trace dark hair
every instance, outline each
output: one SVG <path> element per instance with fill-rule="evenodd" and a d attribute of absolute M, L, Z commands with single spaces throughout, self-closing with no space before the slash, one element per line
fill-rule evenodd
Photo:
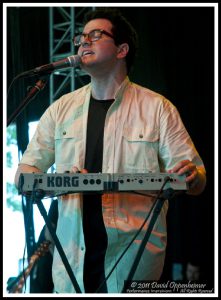
<path fill-rule="evenodd" d="M 114 8 L 105 8 L 99 7 L 94 10 L 90 11 L 85 15 L 84 20 L 84 25 L 90 21 L 94 19 L 100 18 L 109 20 L 112 24 L 112 32 L 114 36 L 114 40 L 116 45 L 119 45 L 123 43 L 127 43 L 129 45 L 129 49 L 128 53 L 126 57 L 127 72 L 128 74 L 130 70 L 135 58 L 138 46 L 138 39 L 137 34 L 135 30 L 132 26 L 121 13 L 118 9 Z"/>

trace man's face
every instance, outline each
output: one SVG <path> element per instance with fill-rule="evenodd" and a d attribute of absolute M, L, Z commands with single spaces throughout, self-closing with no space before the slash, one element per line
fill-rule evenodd
<path fill-rule="evenodd" d="M 117 59 L 118 47 L 116 46 L 113 38 L 103 33 L 101 37 L 98 41 L 91 41 L 85 36 L 85 40 L 79 48 L 77 54 L 81 56 L 82 64 L 82 68 L 90 73 L 90 70 L 110 69 L 116 63 Z M 95 19 L 88 22 L 84 28 L 83 33 L 87 34 L 96 29 L 104 30 L 112 35 L 112 25 L 110 21 L 106 19 Z"/>
<path fill-rule="evenodd" d="M 194 266 L 189 263 L 187 265 L 186 274 L 187 280 L 194 281 L 195 281 L 199 280 L 200 272 L 200 270 L 198 266 Z"/>

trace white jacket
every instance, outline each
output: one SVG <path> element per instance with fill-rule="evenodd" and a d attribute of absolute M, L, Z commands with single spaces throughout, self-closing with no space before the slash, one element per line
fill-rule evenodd
<path fill-rule="evenodd" d="M 188 159 L 192 161 L 198 166 L 204 165 L 188 134 L 174 105 L 162 96 L 148 89 L 133 83 L 126 77 L 116 94 L 115 101 L 108 110 L 106 117 L 104 131 L 103 162 L 102 173 L 135 173 L 164 172 L 183 159 Z M 75 165 L 81 170 L 84 166 L 86 143 L 87 117 L 92 85 L 88 84 L 82 88 L 65 95 L 51 105 L 42 116 L 35 134 L 20 162 L 38 167 L 43 171 L 47 171 L 51 165 L 56 164 L 56 172 L 61 173 L 71 169 Z M 108 245 L 105 260 L 105 275 L 107 276 L 118 258 L 129 243 L 145 219 L 154 201 L 153 197 L 124 193 L 118 194 L 103 194 L 102 201 L 103 216 L 108 238 Z M 57 235 L 68 259 L 80 288 L 84 293 L 83 280 L 83 268 L 85 249 L 82 221 L 82 199 L 80 194 L 71 194 L 59 200 L 59 217 L 57 225 Z M 166 232 L 166 215 L 168 207 L 168 201 L 166 201 L 156 222 L 133 279 L 140 280 L 159 280 L 163 269 L 167 237 Z M 125 279 L 126 280 L 140 244 L 147 228 L 148 222 L 142 231 L 133 243 L 108 280 L 107 285 L 109 293 L 121 293 Z M 53 264 L 53 279 L 56 293 L 76 293 L 58 253 L 55 248 Z"/>

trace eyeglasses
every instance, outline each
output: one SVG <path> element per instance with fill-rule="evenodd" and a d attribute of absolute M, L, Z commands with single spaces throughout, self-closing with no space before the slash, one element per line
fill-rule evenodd
<path fill-rule="evenodd" d="M 98 40 L 101 39 L 102 35 L 103 34 L 104 34 L 114 39 L 114 36 L 106 31 L 104 30 L 99 29 L 95 29 L 93 30 L 87 34 L 83 33 L 74 37 L 72 40 L 75 46 L 79 46 L 83 44 L 86 38 L 90 41 L 88 42 L 93 42 Z"/>

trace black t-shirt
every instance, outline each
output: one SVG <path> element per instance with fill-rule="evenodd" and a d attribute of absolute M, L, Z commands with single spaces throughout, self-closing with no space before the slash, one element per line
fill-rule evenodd
<path fill-rule="evenodd" d="M 95 292 L 105 277 L 104 272 L 104 259 L 107 246 L 107 236 L 103 221 L 101 199 L 101 194 L 84 194 L 83 211 L 83 225 L 86 248 L 84 267 L 84 280 L 85 292 L 90 293 Z M 106 100 L 97 100 L 91 97 L 89 107 L 87 130 L 86 153 L 85 164 L 84 168 L 88 170 L 89 173 L 97 173 L 102 172 L 103 148 L 103 143 L 104 127 L 107 110 L 114 101 L 114 99 Z M 106 284 L 99 292 L 107 292 Z"/>

